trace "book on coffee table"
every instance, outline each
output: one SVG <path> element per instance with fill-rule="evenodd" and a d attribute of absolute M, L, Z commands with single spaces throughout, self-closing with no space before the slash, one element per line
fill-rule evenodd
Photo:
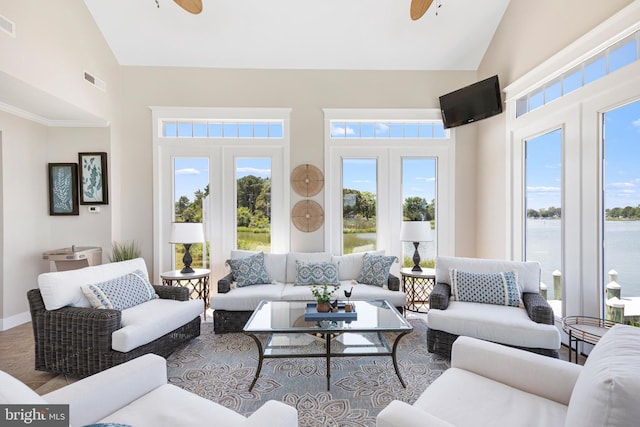
<path fill-rule="evenodd" d="M 354 306 L 353 311 L 345 312 L 345 303 L 338 303 L 338 312 L 317 312 L 317 303 L 307 303 L 304 317 L 305 321 L 320 321 L 324 320 L 335 321 L 353 321 L 357 320 L 357 313 Z"/>

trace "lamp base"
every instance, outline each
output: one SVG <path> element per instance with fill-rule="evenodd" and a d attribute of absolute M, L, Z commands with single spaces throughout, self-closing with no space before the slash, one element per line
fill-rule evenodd
<path fill-rule="evenodd" d="M 183 274 L 193 273 L 195 272 L 190 266 L 192 262 L 192 258 L 190 254 L 190 248 L 191 244 L 184 244 L 185 249 L 185 253 L 183 257 L 183 261 L 184 267 L 180 272 Z"/>
<path fill-rule="evenodd" d="M 412 269 L 412 271 L 417 272 L 421 272 L 422 268 L 419 266 L 420 260 L 419 251 L 418 253 L 419 242 L 413 242 L 414 248 L 414 252 L 413 257 L 414 265 Z"/>

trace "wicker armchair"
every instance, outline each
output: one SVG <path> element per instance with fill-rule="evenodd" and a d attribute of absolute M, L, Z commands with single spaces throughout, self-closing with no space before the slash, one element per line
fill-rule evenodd
<path fill-rule="evenodd" d="M 35 370 L 86 376 L 93 374 L 148 353 L 153 353 L 165 357 L 169 356 L 178 346 L 200 334 L 201 319 L 198 317 L 165 335 L 151 342 L 124 353 L 112 349 L 112 333 L 121 328 L 121 312 L 117 310 L 73 307 L 65 307 L 55 310 L 47 310 L 39 289 L 31 289 L 27 294 L 31 313 L 35 344 Z M 189 289 L 180 287 L 153 286 L 160 298 L 187 301 L 189 297 Z"/>
<path fill-rule="evenodd" d="M 498 328 L 509 329 L 511 321 L 510 317 L 514 312 L 518 314 L 519 309 L 515 307 L 504 307 L 503 324 L 499 327 L 494 323 L 482 325 L 487 319 L 475 318 L 472 322 L 466 321 L 470 328 L 463 330 L 458 327 L 454 333 L 454 327 L 446 331 L 448 326 L 443 327 L 444 313 L 452 303 L 456 305 L 456 312 L 465 316 L 478 308 L 477 303 L 469 303 L 451 300 L 451 288 L 448 282 L 448 268 L 451 266 L 459 268 L 466 265 L 472 271 L 478 272 L 487 271 L 498 271 L 503 268 L 529 268 L 535 275 L 537 263 L 524 263 L 508 261 L 498 261 L 448 257 L 437 257 L 436 262 L 436 284 L 429 297 L 430 305 L 430 310 L 427 321 L 429 325 L 427 332 L 427 341 L 428 351 L 450 358 L 453 342 L 461 335 L 471 336 L 540 354 L 557 358 L 559 357 L 560 335 L 555 325 L 555 318 L 552 308 L 539 292 L 533 292 L 531 286 L 522 293 L 522 301 L 524 306 L 521 310 L 526 313 L 513 320 L 514 335 L 518 336 L 522 343 L 526 342 L 528 338 L 534 336 L 538 339 L 537 343 L 545 342 L 549 345 L 518 345 L 508 339 L 502 340 Z M 438 269 L 438 258 L 447 267 Z M 495 306 L 486 309 L 503 310 L 503 307 Z M 536 281 L 539 285 L 539 272 Z M 465 308 L 470 308 L 465 314 Z M 432 327 L 435 323 L 439 327 Z M 487 307 L 491 304 L 482 304 Z M 493 329 L 488 333 L 484 332 Z M 495 322 L 495 318 L 490 321 Z"/>

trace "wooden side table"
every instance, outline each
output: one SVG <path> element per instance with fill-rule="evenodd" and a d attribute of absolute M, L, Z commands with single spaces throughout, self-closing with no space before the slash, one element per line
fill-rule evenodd
<path fill-rule="evenodd" d="M 427 312 L 429 309 L 429 296 L 435 285 L 435 269 L 423 268 L 422 271 L 414 271 L 410 268 L 402 268 L 400 273 L 402 278 L 402 289 L 407 295 L 407 301 L 405 306 L 405 310 L 416 312 Z"/>
<path fill-rule="evenodd" d="M 168 271 L 161 274 L 162 284 L 168 286 L 178 286 L 191 288 L 190 293 L 190 297 L 196 299 L 203 299 L 204 303 L 204 316 L 206 320 L 206 311 L 209 306 L 209 283 L 211 270 L 207 269 L 194 269 L 194 273 L 182 273 L 178 270 Z"/>

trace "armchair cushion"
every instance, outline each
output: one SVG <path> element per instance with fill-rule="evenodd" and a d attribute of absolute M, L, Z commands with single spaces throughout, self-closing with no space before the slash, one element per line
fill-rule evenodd
<path fill-rule="evenodd" d="M 533 261 L 522 262 L 506 260 L 484 259 L 457 257 L 438 256 L 435 263 L 436 277 L 436 282 L 440 282 L 450 284 L 450 277 L 449 272 L 451 268 L 456 268 L 464 271 L 482 273 L 494 273 L 508 271 L 513 271 L 517 272 L 518 283 L 522 292 L 539 292 L 540 282 L 540 263 Z"/>
<path fill-rule="evenodd" d="M 377 255 L 366 253 L 363 259 L 363 267 L 357 279 L 358 282 L 364 284 L 383 287 L 387 283 L 391 266 L 396 259 L 396 256 L 391 256 Z"/>
<path fill-rule="evenodd" d="M 271 279 L 265 267 L 264 258 L 264 253 L 260 252 L 253 255 L 241 258 L 232 258 L 227 260 L 226 262 L 230 267 L 233 275 L 238 287 L 250 286 L 260 284 L 266 284 L 271 283 Z"/>
<path fill-rule="evenodd" d="M 112 349 L 125 353 L 137 348 L 142 345 L 149 343 L 183 325 L 188 323 L 201 314 L 202 310 L 202 304 L 200 300 L 179 301 L 164 299 L 154 299 L 146 303 L 135 306 L 122 311 L 121 328 L 112 333 Z"/>
<path fill-rule="evenodd" d="M 335 285 L 339 284 L 338 275 L 338 265 L 331 262 L 309 263 L 304 263 L 296 259 L 296 268 L 297 272 L 295 285 L 309 285 L 324 284 Z"/>
<path fill-rule="evenodd" d="M 450 271 L 450 280 L 453 293 L 456 300 L 462 301 L 513 306 L 517 307 L 521 305 L 520 292 L 517 283 L 517 278 L 516 273 L 512 271 L 493 273 L 476 273 L 463 271 L 458 269 L 452 268 Z"/>
<path fill-rule="evenodd" d="M 640 407 L 637 400 L 640 395 L 640 347 L 638 343 L 640 336 L 640 331 L 637 327 L 625 325 L 614 325 L 599 341 L 590 354 L 585 363 L 584 368 L 577 381 L 570 400 L 566 423 L 566 427 L 617 427 L 637 425 L 640 418 Z"/>
<path fill-rule="evenodd" d="M 159 298 L 145 274 L 140 269 L 133 272 L 104 282 L 84 285 L 81 288 L 84 294 L 94 308 L 123 310 L 130 307 L 146 302 L 150 300 Z"/>
<path fill-rule="evenodd" d="M 4 405 L 11 404 L 45 404 L 48 402 L 26 385 L 16 378 L 3 371 L 0 371 L 0 404 Z"/>
<path fill-rule="evenodd" d="M 532 322 L 524 308 L 456 301 L 451 301 L 445 310 L 431 309 L 428 314 L 428 324 L 430 329 L 441 331 L 460 336 L 461 335 L 474 337 L 485 340 L 518 347 L 553 349 L 560 349 L 560 335 L 555 326 Z"/>

